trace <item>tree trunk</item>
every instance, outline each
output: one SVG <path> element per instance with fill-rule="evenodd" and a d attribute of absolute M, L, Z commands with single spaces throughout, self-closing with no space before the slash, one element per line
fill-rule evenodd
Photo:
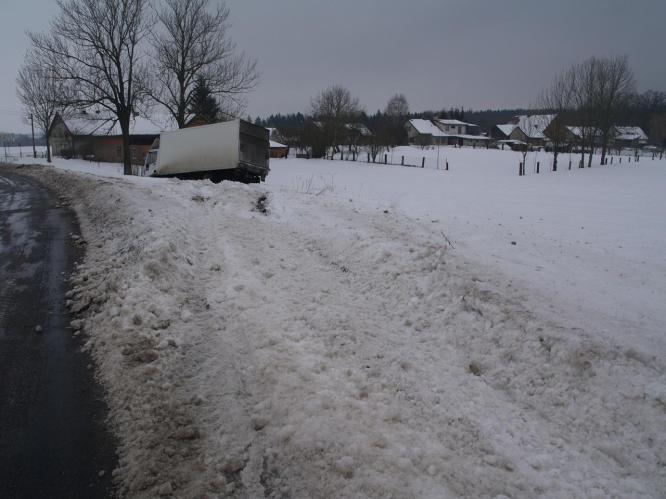
<path fill-rule="evenodd" d="M 132 173 L 131 155 L 129 131 L 129 115 L 125 116 L 120 116 L 119 122 L 121 127 L 122 135 L 122 143 L 123 165 L 123 171 L 124 175 L 131 175 Z"/>
<path fill-rule="evenodd" d="M 601 165 L 604 165 L 608 147 L 608 143 L 609 139 L 608 135 L 609 135 L 608 131 L 605 131 L 603 135 L 602 145 L 601 158 Z"/>
<path fill-rule="evenodd" d="M 594 152 L 594 146 L 592 146 L 588 156 L 588 168 L 591 168 L 592 159 Z"/>
<path fill-rule="evenodd" d="M 47 162 L 50 163 L 52 162 L 50 146 L 50 135 L 47 131 L 46 136 L 46 140 L 47 158 Z"/>
<path fill-rule="evenodd" d="M 554 155 L 553 164 L 553 172 L 557 172 L 558 156 L 557 146 L 555 145 L 553 145 L 553 151 L 554 149 L 553 157 Z"/>

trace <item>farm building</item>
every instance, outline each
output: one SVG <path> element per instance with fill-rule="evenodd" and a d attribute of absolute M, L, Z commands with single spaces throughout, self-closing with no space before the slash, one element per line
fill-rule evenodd
<path fill-rule="evenodd" d="M 437 127 L 444 132 L 451 135 L 458 135 L 460 136 L 469 135 L 480 136 L 480 129 L 478 125 L 468 123 L 455 119 L 435 119 L 434 122 Z"/>
<path fill-rule="evenodd" d="M 289 148 L 288 146 L 270 139 L 270 158 L 287 158 L 289 153 Z"/>
<path fill-rule="evenodd" d="M 648 137 L 640 127 L 634 126 L 617 126 L 612 129 L 614 147 L 619 148 L 636 148 L 645 146 L 648 142 Z"/>
<path fill-rule="evenodd" d="M 529 116 L 523 115 L 514 117 L 508 125 L 516 125 L 509 135 L 509 139 L 522 141 L 532 146 L 544 146 L 547 140 L 545 132 L 551 123 L 556 117 L 555 113 L 545 115 L 533 115 Z"/>
<path fill-rule="evenodd" d="M 588 146 L 591 138 L 595 147 L 601 146 L 602 135 L 600 130 L 597 127 L 563 126 L 564 134 L 564 142 L 574 146 L 581 145 L 584 141 Z"/>
<path fill-rule="evenodd" d="M 494 126 L 491 130 L 490 134 L 492 138 L 500 140 L 510 140 L 509 138 L 512 132 L 513 132 L 517 125 L 511 123 L 507 124 L 502 124 Z"/>
<path fill-rule="evenodd" d="M 433 145 L 448 145 L 448 141 L 449 135 L 444 132 L 435 125 L 432 121 L 423 119 L 411 119 L 404 125 L 408 136 L 409 143 L 412 145 L 424 146 Z"/>
<path fill-rule="evenodd" d="M 56 116 L 49 131 L 53 156 L 88 159 L 101 162 L 122 162 L 123 156 L 122 135 L 117 121 L 106 116 L 95 113 L 82 113 L 65 118 L 60 115 Z M 130 139 L 131 159 L 133 164 L 143 164 L 151 145 L 165 127 L 161 127 L 146 118 L 136 117 L 130 122 Z"/>
<path fill-rule="evenodd" d="M 409 144 L 421 146 L 438 145 L 473 146 L 487 146 L 492 139 L 479 134 L 479 130 L 478 126 L 456 120 L 439 120 L 411 119 L 404 125 L 408 136 Z"/>

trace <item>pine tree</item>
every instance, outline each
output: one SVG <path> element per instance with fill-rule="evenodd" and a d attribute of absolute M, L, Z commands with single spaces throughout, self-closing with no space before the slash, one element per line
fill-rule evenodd
<path fill-rule="evenodd" d="M 206 123 L 215 123 L 220 121 L 221 115 L 219 104 L 212 93 L 205 79 L 200 77 L 196 83 L 189 107 L 189 113 Z"/>

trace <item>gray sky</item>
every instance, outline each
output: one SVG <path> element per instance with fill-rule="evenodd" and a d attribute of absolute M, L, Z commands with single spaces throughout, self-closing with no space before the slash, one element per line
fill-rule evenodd
<path fill-rule="evenodd" d="M 405 93 L 413 110 L 435 109 L 462 106 L 475 109 L 529 106 L 537 94 L 562 68 L 591 56 L 627 54 L 635 72 L 640 90 L 651 89 L 666 90 L 666 1 L 661 0 L 336 0 L 228 0 L 233 25 L 232 34 L 239 48 L 258 60 L 262 82 L 250 96 L 247 114 L 266 116 L 271 113 L 307 111 L 311 97 L 330 84 L 344 84 L 358 97 L 369 112 L 382 108 L 390 96 L 397 92 Z M 44 30 L 56 9 L 52 0 L 0 0 L 3 24 L 0 33 L 0 131 L 25 131 L 29 129 L 21 121 L 14 80 L 27 46 L 26 30 Z"/>

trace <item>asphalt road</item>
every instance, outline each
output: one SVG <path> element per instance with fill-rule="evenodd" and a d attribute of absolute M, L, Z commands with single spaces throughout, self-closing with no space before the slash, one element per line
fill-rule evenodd
<path fill-rule="evenodd" d="M 6 170 L 0 165 L 0 498 L 71 498 L 108 497 L 111 492 L 111 473 L 116 464 L 113 439 L 105 427 L 106 409 L 99 386 L 93 381 L 89 355 L 80 352 L 81 343 L 67 327 L 71 319 L 65 307 L 66 279 L 72 271 L 75 259 L 81 255 L 71 240 L 71 234 L 79 231 L 76 219 L 69 209 L 56 206 L 58 198 L 35 180 Z"/>

